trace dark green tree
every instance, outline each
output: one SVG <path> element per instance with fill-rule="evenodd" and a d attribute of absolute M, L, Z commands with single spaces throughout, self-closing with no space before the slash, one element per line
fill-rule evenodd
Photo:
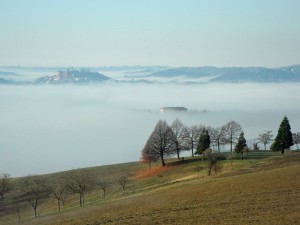
<path fill-rule="evenodd" d="M 243 154 L 246 149 L 247 146 L 245 137 L 244 136 L 244 132 L 241 132 L 240 136 L 239 136 L 237 144 L 236 144 L 234 149 L 236 153 L 240 153 L 241 155 L 242 161 L 243 159 Z"/>
<path fill-rule="evenodd" d="M 198 143 L 195 154 L 201 155 L 200 154 L 204 155 L 204 151 L 210 147 L 210 137 L 207 129 L 203 129 L 200 134 L 199 140 Z"/>
<path fill-rule="evenodd" d="M 274 142 L 271 147 L 271 150 L 274 151 L 281 151 L 282 155 L 283 154 L 285 149 L 289 149 L 293 144 L 293 139 L 291 131 L 291 128 L 287 116 L 285 116 L 282 121 L 279 127 L 277 135 Z"/>

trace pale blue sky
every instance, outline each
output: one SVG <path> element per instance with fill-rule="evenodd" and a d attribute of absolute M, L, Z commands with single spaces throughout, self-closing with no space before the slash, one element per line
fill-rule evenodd
<path fill-rule="evenodd" d="M 31 66 L 93 66 L 126 65 L 156 65 L 179 66 L 260 66 L 275 67 L 300 63 L 300 1 L 296 0 L 204 0 L 97 0 L 0 0 L 0 66 L 14 65 Z"/>

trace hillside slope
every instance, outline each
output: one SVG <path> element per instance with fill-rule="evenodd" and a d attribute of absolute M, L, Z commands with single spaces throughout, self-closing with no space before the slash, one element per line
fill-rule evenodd
<path fill-rule="evenodd" d="M 58 214 L 50 215 L 27 221 L 24 221 L 18 224 L 48 224 L 75 225 L 88 224 L 92 225 L 101 224 L 300 224 L 300 206 L 299 202 L 300 196 L 300 152 L 293 152 L 283 156 L 278 156 L 251 163 L 244 160 L 243 164 L 250 163 L 247 168 L 239 168 L 242 164 L 236 164 L 232 172 L 222 173 L 209 178 L 203 176 L 196 179 L 187 179 L 181 182 L 174 182 L 166 186 L 166 185 L 134 195 L 128 196 L 121 199 L 76 209 Z M 230 166 L 230 162 L 223 167 Z"/>

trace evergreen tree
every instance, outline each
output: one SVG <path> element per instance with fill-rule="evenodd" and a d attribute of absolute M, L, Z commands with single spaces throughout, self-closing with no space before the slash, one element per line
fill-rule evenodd
<path fill-rule="evenodd" d="M 287 149 L 289 149 L 293 144 L 293 139 L 291 131 L 291 129 L 288 118 L 285 116 L 282 121 L 279 127 L 277 135 L 274 142 L 271 147 L 271 150 L 274 151 L 281 151 L 282 154 L 284 154 L 284 150 Z"/>
<path fill-rule="evenodd" d="M 234 149 L 236 153 L 240 153 L 243 161 L 243 156 L 244 150 L 245 150 L 247 146 L 245 137 L 244 136 L 244 132 L 241 132 L 240 136 L 239 136 L 237 144 L 235 145 L 235 149 Z"/>
<path fill-rule="evenodd" d="M 198 143 L 195 154 L 201 155 L 199 154 L 204 154 L 204 151 L 210 147 L 210 137 L 207 129 L 203 129 L 200 134 L 199 140 Z"/>

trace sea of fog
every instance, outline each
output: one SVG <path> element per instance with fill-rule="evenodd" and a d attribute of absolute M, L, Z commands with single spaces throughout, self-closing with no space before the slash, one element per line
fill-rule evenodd
<path fill-rule="evenodd" d="M 170 123 L 178 117 L 185 125 L 201 125 L 221 126 L 232 120 L 239 122 L 244 130 L 246 139 L 252 139 L 265 130 L 272 130 L 275 135 L 279 125 L 285 114 L 288 116 L 293 132 L 300 131 L 300 106 L 299 102 L 300 90 L 300 84 L 295 83 L 287 84 L 204 84 L 200 85 L 134 84 L 107 83 L 103 84 L 84 86 L 65 85 L 57 86 L 46 85 L 42 86 L 18 86 L 0 85 L 0 171 L 9 173 L 13 176 L 21 176 L 31 174 L 40 174 L 79 168 L 139 160 L 140 152 L 158 120 L 165 119 Z M 160 108 L 166 106 L 183 106 L 190 110 L 185 113 L 160 113 Z"/>

